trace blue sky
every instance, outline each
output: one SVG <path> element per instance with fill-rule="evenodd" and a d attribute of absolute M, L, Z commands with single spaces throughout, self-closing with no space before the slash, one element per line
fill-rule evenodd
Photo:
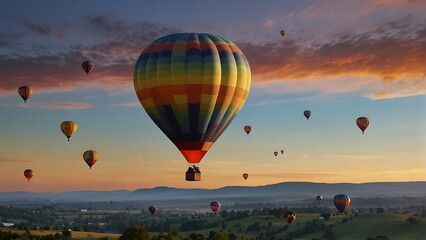
<path fill-rule="evenodd" d="M 65 2 L 43 1 L 15 1 L 2 3 L 0 10 L 0 174 L 0 190 L 58 191 L 88 189 L 131 189 L 160 186 L 215 188 L 230 185 L 259 185 L 287 181 L 342 182 L 399 181 L 425 180 L 426 154 L 424 147 L 426 143 L 426 61 L 425 1 L 159 1 L 153 2 L 131 1 L 79 1 Z M 202 161 L 203 182 L 185 182 L 182 176 L 188 165 L 177 149 L 159 130 L 141 107 L 134 92 L 132 76 L 134 64 L 145 47 L 159 37 L 176 32 L 208 32 L 224 36 L 237 44 L 249 60 L 252 72 L 252 87 L 248 100 L 235 120 Z M 60 122 L 73 119 L 80 126 L 69 144 L 59 129 Z M 97 149 L 101 158 L 91 171 L 83 162 L 82 154 L 87 149 Z M 25 105 L 16 92 L 20 85 L 30 85 L 34 93 Z M 369 116 L 371 123 L 364 136 L 354 123 L 358 116 Z M 79 65 L 88 58 L 95 62 L 95 69 L 87 77 Z M 25 168 L 33 168 L 36 174 L 30 185 L 22 176 Z M 247 124 L 254 126 L 252 133 L 247 137 L 242 128 Z M 303 115 L 305 109 L 312 110 L 312 116 L 307 122 Z M 285 154 L 274 157 L 272 152 L 285 149 Z M 242 172 L 249 172 L 249 180 L 243 181 Z M 278 32 L 284 28 L 288 34 L 283 38 Z"/>

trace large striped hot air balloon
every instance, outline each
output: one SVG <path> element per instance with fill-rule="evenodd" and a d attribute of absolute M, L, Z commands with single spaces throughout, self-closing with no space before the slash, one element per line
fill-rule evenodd
<path fill-rule="evenodd" d="M 249 63 L 239 48 L 233 43 L 225 38 L 216 35 L 203 33 L 180 33 L 165 36 L 158 39 L 146 47 L 139 57 L 134 70 L 134 85 L 136 93 L 143 107 L 154 122 L 176 146 L 190 164 L 196 164 L 200 162 L 206 153 L 230 124 L 244 104 L 249 92 L 251 81 L 251 76 Z"/>

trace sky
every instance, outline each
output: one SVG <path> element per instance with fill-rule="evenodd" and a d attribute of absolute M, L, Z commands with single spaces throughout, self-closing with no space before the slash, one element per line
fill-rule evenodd
<path fill-rule="evenodd" d="M 255 186 L 288 181 L 303 181 L 332 183 L 345 182 L 426 181 L 426 2 L 421 0 L 331 1 L 271 1 L 238 0 L 200 1 L 195 0 L 173 1 L 114 1 L 110 0 L 78 1 L 39 1 L 21 0 L 1 2 L 0 14 L 0 191 L 58 192 L 84 190 L 107 190 L 149 188 L 160 186 L 191 188 L 217 188 L 225 186 Z M 148 44 L 165 35 L 181 32 L 206 32 L 226 37 L 238 46 L 249 61 L 252 74 L 252 85 L 248 99 L 239 114 L 206 155 L 200 165 L 202 182 L 188 182 L 183 179 L 188 164 L 178 150 L 150 119 L 138 101 L 133 86 L 133 68 L 140 54 Z M 77 121 L 78 129 L 68 143 L 59 128 L 60 123 L 67 120 Z M 83 151 L 96 149 L 101 157 L 91 170 L 83 161 Z M 33 90 L 33 95 L 25 104 L 17 93 L 17 88 L 28 84 Z M 370 125 L 363 136 L 354 121 L 362 115 L 370 118 Z M 81 63 L 89 59 L 95 63 L 95 69 L 87 76 L 81 68 Z M 28 183 L 22 172 L 28 168 L 35 170 L 35 177 Z M 246 124 L 254 128 L 248 137 L 243 130 Z M 302 111 L 312 110 L 312 117 L 306 121 Z M 282 149 L 286 152 L 275 157 L 273 153 Z M 250 175 L 246 182 L 242 176 L 245 171 Z M 287 32 L 285 38 L 279 34 L 283 28 Z"/>

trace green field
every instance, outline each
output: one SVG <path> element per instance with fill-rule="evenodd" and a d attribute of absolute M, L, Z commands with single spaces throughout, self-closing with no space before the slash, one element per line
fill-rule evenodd
<path fill-rule="evenodd" d="M 219 215 L 211 215 L 194 218 L 193 220 L 197 221 L 200 230 L 190 231 L 181 231 L 183 236 L 192 233 L 199 233 L 208 236 L 210 231 L 234 233 L 239 236 L 243 236 L 252 237 L 256 236 L 275 237 L 275 239 L 284 239 L 289 236 L 293 236 L 293 240 L 311 240 L 314 238 L 321 239 L 325 231 L 326 227 L 330 226 L 337 239 L 342 240 L 364 240 L 368 237 L 375 237 L 379 235 L 383 235 L 395 240 L 422 240 L 426 239 L 426 217 L 415 217 L 421 221 L 416 224 L 410 224 L 405 220 L 412 215 L 387 213 L 379 214 L 367 214 L 355 216 L 347 216 L 343 215 L 331 216 L 329 220 L 322 223 L 317 220 L 319 215 L 312 213 L 299 213 L 295 221 L 290 226 L 281 218 L 276 218 L 269 215 L 257 216 L 250 216 L 239 219 L 230 220 L 226 220 Z M 121 234 L 113 234 L 72 231 L 72 238 L 81 240 L 101 238 L 106 236 L 110 239 L 117 239 Z M 45 235 L 59 233 L 59 231 L 35 230 L 31 230 L 31 234 L 36 235 Z M 310 232 L 309 225 L 314 223 L 317 227 L 322 226 L 314 232 L 306 233 L 306 228 Z M 21 234 L 26 232 L 23 230 L 12 230 L 5 228 L 0 229 L 4 231 L 13 231 Z M 179 224 L 171 224 L 171 230 L 178 230 Z M 349 220 L 345 223 L 341 223 L 344 218 Z M 297 238 L 295 234 L 299 230 Z M 305 231 L 302 235 L 299 231 Z M 151 233 L 152 236 L 159 233 Z M 216 227 L 207 227 L 212 225 Z"/>

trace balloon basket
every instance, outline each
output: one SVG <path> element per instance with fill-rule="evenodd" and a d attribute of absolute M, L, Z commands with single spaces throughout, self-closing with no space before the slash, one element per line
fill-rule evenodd
<path fill-rule="evenodd" d="M 201 181 L 201 172 L 188 172 L 187 170 L 186 175 L 186 181 Z"/>

